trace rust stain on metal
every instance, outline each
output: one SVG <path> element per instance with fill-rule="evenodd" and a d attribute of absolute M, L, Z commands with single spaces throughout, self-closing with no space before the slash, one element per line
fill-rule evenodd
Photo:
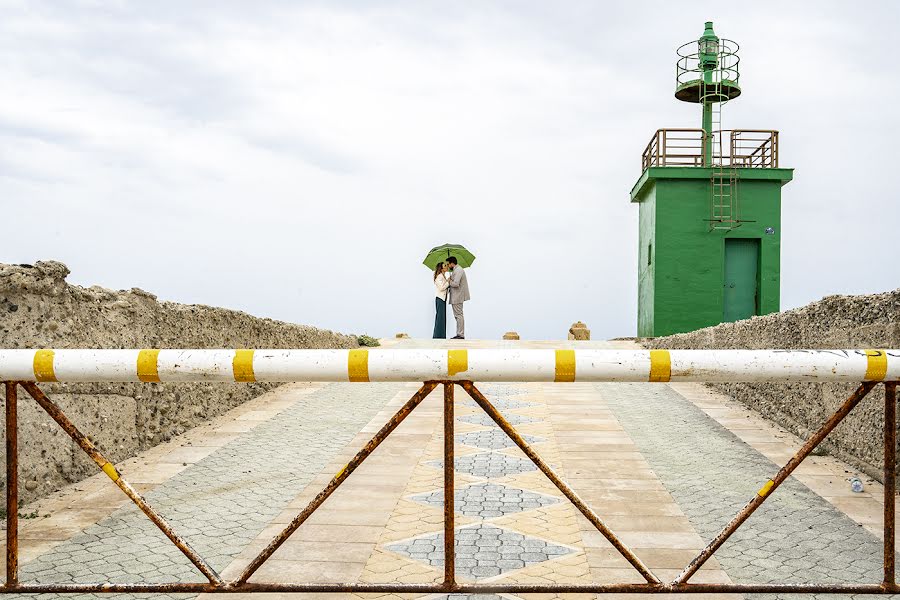
<path fill-rule="evenodd" d="M 887 382 L 885 387 L 884 444 L 884 469 L 883 473 L 884 493 L 884 511 L 883 560 L 884 564 L 883 585 L 886 589 L 896 586 L 895 575 L 895 536 L 896 460 L 896 401 L 896 382 Z"/>
<path fill-rule="evenodd" d="M 450 590 L 454 589 L 456 584 L 455 577 L 455 502 L 454 479 L 455 458 L 454 451 L 454 383 L 444 383 L 443 438 L 444 484 L 444 585 Z"/>
<path fill-rule="evenodd" d="M 6 585 L 16 585 L 18 581 L 18 474 L 17 415 L 17 382 L 5 382 L 5 400 L 6 468 L 6 505 L 7 509 L 6 520 Z"/>

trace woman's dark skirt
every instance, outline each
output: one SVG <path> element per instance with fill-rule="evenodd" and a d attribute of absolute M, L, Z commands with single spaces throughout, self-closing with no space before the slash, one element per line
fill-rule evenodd
<path fill-rule="evenodd" d="M 446 339 L 446 301 L 435 296 L 435 302 L 436 314 L 433 335 L 433 339 Z"/>

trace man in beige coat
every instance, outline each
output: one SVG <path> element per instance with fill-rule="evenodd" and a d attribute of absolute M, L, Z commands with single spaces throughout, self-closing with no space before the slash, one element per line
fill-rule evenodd
<path fill-rule="evenodd" d="M 451 306 L 456 322 L 456 336 L 450 339 L 465 339 L 465 332 L 463 308 L 463 302 L 470 300 L 470 294 L 465 271 L 458 263 L 457 258 L 452 256 L 447 259 L 451 272 L 449 294 L 448 302 Z"/>

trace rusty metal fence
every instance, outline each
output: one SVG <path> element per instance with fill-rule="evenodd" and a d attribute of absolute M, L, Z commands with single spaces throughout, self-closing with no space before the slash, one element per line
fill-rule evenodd
<path fill-rule="evenodd" d="M 808 593 L 900 594 L 895 575 L 896 393 L 900 372 L 900 350 L 768 351 L 527 351 L 477 350 L 373 351 L 134 350 L 104 351 L 0 350 L 0 379 L 5 386 L 7 507 L 6 577 L 1 593 L 253 593 L 257 592 L 378 593 Z M 558 475 L 467 376 L 479 372 L 489 381 L 771 381 L 858 381 L 860 385 L 783 466 L 672 581 L 662 581 Z M 425 381 L 418 390 L 295 517 L 233 580 L 224 580 L 121 475 L 91 441 L 37 385 L 42 381 L 345 381 L 414 381 L 424 372 L 440 372 L 443 376 Z M 690 579 L 861 401 L 878 385 L 884 386 L 884 522 L 883 573 L 882 582 L 856 585 L 816 584 L 746 584 L 690 583 Z M 251 581 L 251 577 L 420 404 L 437 387 L 443 390 L 444 570 L 442 582 L 430 584 L 274 583 Z M 573 505 L 596 528 L 644 579 L 644 583 L 560 584 L 472 583 L 457 581 L 455 570 L 454 451 L 454 391 L 459 385 Z M 18 575 L 18 390 L 25 391 L 204 575 L 208 582 L 58 584 L 20 582 Z"/>
<path fill-rule="evenodd" d="M 712 164 L 707 166 L 728 166 L 736 168 L 779 168 L 778 130 L 718 130 L 711 132 Z M 673 166 L 702 167 L 704 163 L 703 149 L 706 135 L 703 129 L 668 129 L 658 129 L 652 136 L 642 154 L 642 170 L 652 167 Z"/>

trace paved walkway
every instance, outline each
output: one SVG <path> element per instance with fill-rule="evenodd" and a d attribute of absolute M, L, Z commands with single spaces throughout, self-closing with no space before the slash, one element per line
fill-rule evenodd
<path fill-rule="evenodd" d="M 676 574 L 800 444 L 798 440 L 702 386 L 683 384 L 492 384 L 479 387 L 521 433 L 663 580 Z M 215 568 L 233 577 L 322 487 L 418 387 L 404 384 L 301 384 L 282 387 L 121 466 L 124 473 Z M 255 575 L 253 581 L 436 582 L 442 578 L 442 396 L 437 389 Z M 640 577 L 458 387 L 456 401 L 457 572 L 459 580 L 538 583 L 641 581 Z M 880 488 L 870 481 L 864 494 L 850 494 L 843 464 L 826 457 L 812 457 L 692 579 L 696 582 L 877 582 L 880 578 Z M 40 517 L 22 522 L 22 580 L 52 582 L 202 580 L 185 558 L 100 475 L 26 509 Z M 452 347 L 516 346 L 561 348 L 566 342 L 465 342 Z M 432 341 L 403 340 L 397 347 L 431 347 Z M 627 347 L 627 342 L 597 342 L 589 347 Z"/>

